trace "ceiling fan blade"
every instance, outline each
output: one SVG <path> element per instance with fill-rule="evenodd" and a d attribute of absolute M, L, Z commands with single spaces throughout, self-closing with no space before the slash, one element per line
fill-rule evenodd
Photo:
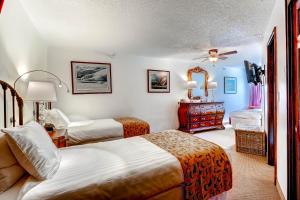
<path fill-rule="evenodd" d="M 193 58 L 193 60 L 206 59 L 208 59 L 208 56 L 205 56 L 201 57 Z"/>
<path fill-rule="evenodd" d="M 202 62 L 204 62 L 209 60 L 210 59 L 206 58 L 201 61 Z"/>
<path fill-rule="evenodd" d="M 217 58 L 221 60 L 225 60 L 229 57 L 219 57 Z"/>
<path fill-rule="evenodd" d="M 231 51 L 219 54 L 219 56 L 229 55 L 233 54 L 237 54 L 238 53 L 235 49 L 235 51 Z"/>

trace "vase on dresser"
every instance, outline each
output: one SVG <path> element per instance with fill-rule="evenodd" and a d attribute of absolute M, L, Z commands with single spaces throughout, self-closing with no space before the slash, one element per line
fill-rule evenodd
<path fill-rule="evenodd" d="M 179 130 L 186 132 L 192 133 L 197 132 L 213 129 L 224 129 L 223 122 L 224 115 L 225 113 L 224 102 L 210 102 L 202 103 L 184 102 L 180 102 L 180 105 L 178 111 L 178 116 L 180 125 Z"/>

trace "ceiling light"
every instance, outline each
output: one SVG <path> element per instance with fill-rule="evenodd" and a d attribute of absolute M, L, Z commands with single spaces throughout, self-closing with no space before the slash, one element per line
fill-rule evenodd
<path fill-rule="evenodd" d="M 218 57 L 209 57 L 209 61 L 212 62 L 217 62 L 218 61 Z"/>

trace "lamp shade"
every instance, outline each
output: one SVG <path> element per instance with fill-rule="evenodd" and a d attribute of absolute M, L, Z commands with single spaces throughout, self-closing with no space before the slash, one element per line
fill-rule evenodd
<path fill-rule="evenodd" d="M 187 81 L 187 89 L 192 89 L 197 87 L 197 82 L 195 81 Z"/>
<path fill-rule="evenodd" d="M 40 101 L 47 102 L 56 102 L 57 100 L 55 87 L 53 83 L 49 82 L 40 82 L 30 81 L 28 86 L 27 93 L 25 100 L 29 101 L 40 102 Z"/>
<path fill-rule="evenodd" d="M 218 84 L 216 83 L 218 82 L 208 82 L 208 89 L 216 89 Z"/>

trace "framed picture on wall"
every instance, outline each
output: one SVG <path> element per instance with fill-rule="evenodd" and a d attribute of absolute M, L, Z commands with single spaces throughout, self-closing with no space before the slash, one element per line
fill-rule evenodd
<path fill-rule="evenodd" d="M 72 84 L 72 93 L 75 94 L 95 94 L 108 93 L 112 93 L 111 67 L 110 63 L 83 62 L 78 61 L 71 61 Z"/>
<path fill-rule="evenodd" d="M 148 69 L 147 71 L 148 89 L 148 93 L 170 93 L 170 71 Z"/>
<path fill-rule="evenodd" d="M 237 92 L 237 78 L 235 77 L 224 77 L 224 93 L 227 94 L 236 94 Z"/>

